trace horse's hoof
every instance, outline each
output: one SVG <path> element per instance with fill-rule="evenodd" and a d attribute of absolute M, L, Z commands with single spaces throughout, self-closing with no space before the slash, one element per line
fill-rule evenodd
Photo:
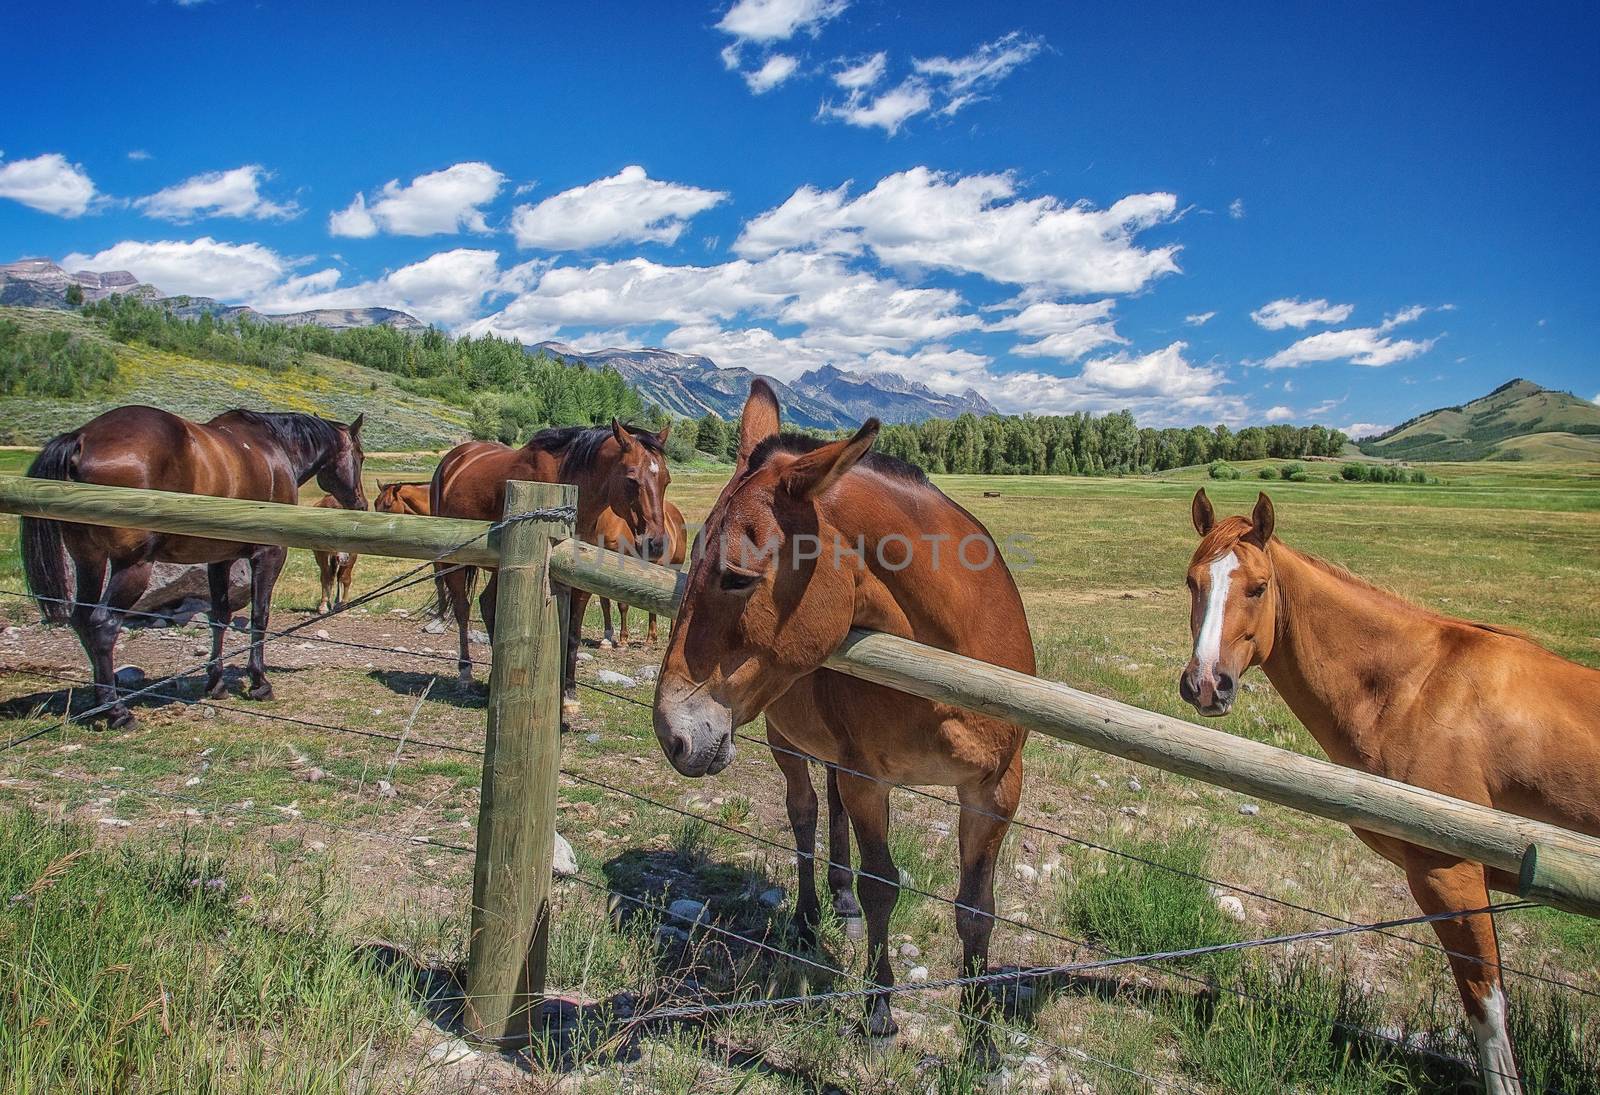
<path fill-rule="evenodd" d="M 474 681 L 471 672 L 463 672 L 458 675 L 457 684 L 458 688 L 464 691 L 469 690 L 473 687 Z"/>
<path fill-rule="evenodd" d="M 273 690 L 271 686 L 268 682 L 263 681 L 249 689 L 246 694 L 250 699 L 264 701 L 273 699 Z"/>
<path fill-rule="evenodd" d="M 987 1035 L 981 1035 L 970 1038 L 964 1047 L 961 1059 L 964 1066 L 973 1073 L 985 1075 L 995 1072 L 1003 1063 L 1003 1058 L 997 1048 L 993 1039 Z"/>
<path fill-rule="evenodd" d="M 204 692 L 205 699 L 220 699 L 226 694 L 226 681 L 221 675 L 208 680 Z"/>
<path fill-rule="evenodd" d="M 611 638 L 607 637 L 599 640 L 597 644 L 597 648 L 603 650 L 609 650 L 613 648 L 615 644 Z"/>
<path fill-rule="evenodd" d="M 841 921 L 855 921 L 859 926 L 863 921 L 863 912 L 853 893 L 846 888 L 835 892 L 833 900 L 833 908 L 836 915 Z"/>
<path fill-rule="evenodd" d="M 124 707 L 112 708 L 107 718 L 106 727 L 111 730 L 125 730 L 134 726 L 137 720 L 133 713 Z"/>
<path fill-rule="evenodd" d="M 575 718 L 580 712 L 581 708 L 578 699 L 563 696 L 561 712 L 564 720 Z"/>
<path fill-rule="evenodd" d="M 887 1005 L 883 1005 L 867 1015 L 864 1025 L 866 1035 L 870 1038 L 877 1039 L 888 1039 L 896 1037 L 899 1033 L 899 1028 L 892 1015 Z"/>
<path fill-rule="evenodd" d="M 844 935 L 853 942 L 860 942 L 866 937 L 866 925 L 863 917 L 856 916 L 842 919 L 841 923 Z"/>
<path fill-rule="evenodd" d="M 314 612 L 319 615 L 329 612 L 329 604 L 325 601 L 320 603 L 319 603 Z"/>

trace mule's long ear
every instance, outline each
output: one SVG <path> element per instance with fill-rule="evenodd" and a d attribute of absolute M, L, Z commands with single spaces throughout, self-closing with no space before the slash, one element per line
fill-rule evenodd
<path fill-rule="evenodd" d="M 781 413 L 776 395 L 769 383 L 763 378 L 757 377 L 752 381 L 750 390 L 743 408 L 739 425 L 739 441 L 736 465 L 736 476 L 746 469 L 751 452 L 766 439 L 777 434 L 781 426 Z"/>
<path fill-rule="evenodd" d="M 619 445 L 624 452 L 628 451 L 634 443 L 634 440 L 618 419 L 613 418 L 611 425 L 612 431 Z"/>
<path fill-rule="evenodd" d="M 1273 535 L 1275 524 L 1275 513 L 1273 504 L 1267 494 L 1263 492 L 1258 495 L 1258 499 L 1252 513 L 1252 529 L 1241 538 L 1265 550 Z"/>
<path fill-rule="evenodd" d="M 852 438 L 828 444 L 798 458 L 784 470 L 781 482 L 786 491 L 796 498 L 810 499 L 819 496 L 852 468 L 871 448 L 879 432 L 880 424 L 876 417 L 868 420 Z"/>
<path fill-rule="evenodd" d="M 1195 529 L 1202 537 L 1208 534 L 1215 524 L 1214 510 L 1203 486 L 1194 495 L 1191 506 L 1191 516 Z"/>

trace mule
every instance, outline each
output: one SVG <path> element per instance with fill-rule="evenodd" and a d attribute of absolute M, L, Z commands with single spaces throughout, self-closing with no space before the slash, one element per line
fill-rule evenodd
<path fill-rule="evenodd" d="M 319 576 L 321 595 L 316 611 L 320 614 L 340 607 L 348 598 L 358 554 L 344 551 L 332 552 L 313 550 Z M 315 502 L 315 508 L 340 509 L 346 508 L 336 496 L 329 494 Z"/>
<path fill-rule="evenodd" d="M 829 878 L 837 899 L 848 894 L 849 839 L 837 814 L 847 814 L 861 851 L 856 891 L 864 908 L 871 981 L 887 990 L 895 984 L 888 946 L 889 919 L 900 890 L 889 844 L 889 784 L 954 786 L 960 799 L 958 929 L 965 975 L 985 972 L 993 923 L 995 862 L 1022 792 L 1024 728 L 993 717 L 911 696 L 822 668 L 854 626 L 894 634 L 1024 673 L 1035 673 L 1034 652 L 1018 587 L 984 526 L 909 465 L 871 451 L 879 426 L 872 419 L 852 437 L 828 443 L 780 432 L 780 410 L 771 387 L 757 379 L 743 409 L 736 471 L 709 515 L 689 570 L 684 598 L 665 648 L 653 712 L 655 734 L 672 767 L 687 777 L 715 775 L 734 759 L 733 730 L 764 713 L 769 744 L 788 782 L 787 807 L 796 842 L 799 877 L 796 918 L 806 939 L 820 916 L 814 881 L 816 798 L 804 759 L 781 751 L 794 750 L 830 765 L 831 860 L 845 869 Z M 994 999 L 982 987 L 968 984 L 963 993 L 968 1054 L 984 1065 L 994 1062 L 995 1048 L 986 1030 Z M 871 1036 L 892 1036 L 897 1030 L 887 992 L 873 992 L 867 1002 L 865 1028 Z"/>
<path fill-rule="evenodd" d="M 465 442 L 448 452 L 433 475 L 430 491 L 430 511 L 439 516 L 495 521 L 503 516 L 505 484 L 510 480 L 574 484 L 578 489 L 575 536 L 594 543 L 597 526 L 610 515 L 627 528 L 643 559 L 659 560 L 669 548 L 663 494 L 671 479 L 664 452 L 671 425 L 654 433 L 613 421 L 609 427 L 542 429 L 520 448 L 484 441 Z M 472 684 L 469 632 L 471 591 L 477 579 L 476 568 L 439 565 L 438 603 L 453 613 L 459 635 L 458 677 L 463 687 Z M 581 625 L 590 595 L 574 588 L 569 595 L 568 641 L 563 676 L 563 707 L 569 714 L 576 708 L 575 672 Z M 492 637 L 497 582 L 492 571 L 479 599 L 480 613 Z"/>
<path fill-rule="evenodd" d="M 297 503 L 299 487 L 312 479 L 348 509 L 367 509 L 360 480 L 364 455 L 360 438 L 364 415 L 347 425 L 304 414 L 232 410 L 200 424 L 146 405 L 114 409 L 47 443 L 28 469 L 31 477 L 292 504 Z M 251 571 L 251 644 L 248 661 L 251 699 L 270 699 L 272 691 L 265 674 L 264 647 L 272 591 L 287 555 L 283 546 L 242 544 L 187 536 L 23 518 L 22 551 L 27 584 L 48 620 L 71 623 L 91 662 L 97 699 L 114 729 L 131 725 L 135 718 L 119 698 L 113 674 L 113 652 L 122 616 L 146 589 L 152 561 L 207 564 L 211 600 L 212 651 L 204 693 L 213 699 L 225 691 L 220 656 L 229 614 L 229 572 L 234 559 L 249 559 Z"/>
<path fill-rule="evenodd" d="M 665 555 L 658 561 L 674 568 L 681 567 L 687 556 L 688 545 L 686 523 L 681 510 L 672 502 L 666 500 L 665 505 L 669 544 Z M 618 553 L 635 554 L 632 538 L 625 525 L 615 514 L 609 514 L 609 520 L 602 520 L 596 530 L 596 545 Z M 601 647 L 627 648 L 631 640 L 628 628 L 629 605 L 617 603 L 619 629 L 614 633 L 612 623 L 612 602 L 602 596 L 600 603 L 604 629 Z M 657 614 L 649 612 L 646 645 L 655 646 L 658 640 Z"/>
<path fill-rule="evenodd" d="M 1201 539 L 1188 568 L 1194 654 L 1180 677 L 1179 694 L 1205 716 L 1229 713 L 1242 673 L 1257 665 L 1333 762 L 1600 837 L 1600 672 L 1565 660 L 1509 629 L 1437 614 L 1377 588 L 1340 568 L 1292 548 L 1275 537 L 1275 510 L 1268 496 L 1261 494 L 1250 517 L 1217 518 L 1203 488 L 1192 501 L 1191 519 Z M 1490 914 L 1435 921 L 1474 1034 L 1487 1091 L 1500 1095 L 1521 1092 L 1507 1021 L 1495 926 Z M 1516 894 L 1518 878 L 1473 862 L 1356 829 L 1361 841 L 1404 870 L 1413 896 L 1425 914 L 1486 908 L 1489 888 Z"/>

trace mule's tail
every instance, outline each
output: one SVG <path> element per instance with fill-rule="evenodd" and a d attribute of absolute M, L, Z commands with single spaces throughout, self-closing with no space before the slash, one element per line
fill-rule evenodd
<path fill-rule="evenodd" d="M 72 591 L 70 587 L 67 556 L 60 522 L 24 516 L 21 520 L 21 542 L 26 586 L 35 598 L 46 622 L 66 623 L 70 617 Z M 61 435 L 46 444 L 29 468 L 27 475 L 34 478 L 67 481 L 73 480 L 80 448 L 80 436 L 74 432 Z"/>

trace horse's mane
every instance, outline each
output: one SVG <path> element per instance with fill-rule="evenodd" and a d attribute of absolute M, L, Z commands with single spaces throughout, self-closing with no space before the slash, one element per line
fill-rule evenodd
<path fill-rule="evenodd" d="M 1343 566 L 1292 547 L 1274 537 L 1272 543 L 1298 560 L 1345 583 L 1438 621 L 1446 622 L 1495 634 L 1533 641 L 1527 633 L 1519 629 L 1447 615 L 1426 607 L 1362 578 Z M 1241 537 L 1253 527 L 1248 518 L 1236 515 L 1220 519 L 1203 539 L 1196 553 L 1196 559 L 1202 562 L 1217 558 L 1236 544 Z"/>
<path fill-rule="evenodd" d="M 808 435 L 795 433 L 779 433 L 766 438 L 752 451 L 748 463 L 748 471 L 753 472 L 766 463 L 775 452 L 799 455 L 811 452 L 831 442 Z M 857 464 L 888 477 L 915 484 L 932 486 L 923 470 L 903 460 L 870 450 Z"/>
<path fill-rule="evenodd" d="M 246 409 L 235 409 L 224 413 L 211 420 L 211 425 L 229 419 L 254 426 L 266 432 L 287 449 L 308 454 L 337 447 L 339 426 L 319 416 L 297 412 L 265 412 Z"/>
<path fill-rule="evenodd" d="M 614 435 L 610 426 L 590 427 L 569 426 L 548 428 L 538 431 L 523 446 L 530 450 L 562 454 L 561 472 L 564 476 L 569 473 L 587 469 L 593 465 L 603 444 Z M 656 434 L 636 426 L 628 425 L 624 427 L 635 440 L 653 453 L 663 453 L 663 446 Z"/>

